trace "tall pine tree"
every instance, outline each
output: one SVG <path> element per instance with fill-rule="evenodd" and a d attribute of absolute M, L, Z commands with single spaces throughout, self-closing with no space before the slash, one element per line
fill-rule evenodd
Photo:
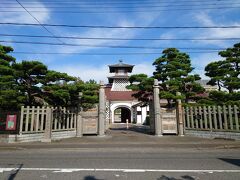
<path fill-rule="evenodd" d="M 197 74 L 191 74 L 194 68 L 192 67 L 190 57 L 185 53 L 180 52 L 178 49 L 174 48 L 167 48 L 169 49 L 165 49 L 162 53 L 163 54 L 160 58 L 156 59 L 154 63 L 152 64 L 154 65 L 156 69 L 154 73 L 154 78 L 159 79 L 161 88 L 160 93 L 160 97 L 166 99 L 167 99 L 169 108 L 171 106 L 174 99 L 178 98 L 180 98 L 176 96 L 176 92 L 181 92 L 184 97 L 185 95 L 185 102 L 187 102 L 197 94 L 195 93 L 199 93 L 204 91 L 203 87 L 198 83 L 196 81 L 201 79 L 199 75 Z"/>
<path fill-rule="evenodd" d="M 41 98 L 42 100 L 42 91 L 41 86 L 47 73 L 47 67 L 42 63 L 38 61 L 24 61 L 17 63 L 13 64 L 13 68 L 15 72 L 15 76 L 19 91 L 24 95 L 25 95 L 25 100 L 23 101 L 24 105 L 34 106 L 35 105 L 43 105 L 40 101 Z"/>
<path fill-rule="evenodd" d="M 219 51 L 219 55 L 224 58 L 223 60 L 209 63 L 205 68 L 206 73 L 205 74 L 211 78 L 208 84 L 212 85 L 216 85 L 220 88 L 218 89 L 221 90 L 221 87 L 225 88 L 231 93 L 235 92 L 240 89 L 240 43 L 236 43 L 238 44 L 234 44 L 233 48 L 229 48 L 223 51 Z"/>
<path fill-rule="evenodd" d="M 16 84 L 14 77 L 14 71 L 12 68 L 12 64 L 16 63 L 15 62 L 15 58 L 8 54 L 13 51 L 13 48 L 6 46 L 4 46 L 0 45 L 0 105 L 1 109 L 7 109 L 9 110 L 14 109 L 14 110 L 18 108 L 18 98 L 20 98 L 20 96 L 19 96 Z"/>

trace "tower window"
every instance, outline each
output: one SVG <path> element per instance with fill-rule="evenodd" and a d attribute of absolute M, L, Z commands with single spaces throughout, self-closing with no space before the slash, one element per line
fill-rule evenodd
<path fill-rule="evenodd" d="M 117 73 L 119 75 L 124 75 L 125 74 L 125 70 L 123 69 L 119 69 Z"/>

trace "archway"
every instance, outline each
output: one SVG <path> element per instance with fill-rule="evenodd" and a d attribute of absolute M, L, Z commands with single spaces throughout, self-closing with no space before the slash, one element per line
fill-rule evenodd
<path fill-rule="evenodd" d="M 114 123 L 126 123 L 126 122 L 128 118 L 128 122 L 131 123 L 131 113 L 130 109 L 129 109 L 125 107 L 119 107 L 115 109 L 114 112 Z"/>

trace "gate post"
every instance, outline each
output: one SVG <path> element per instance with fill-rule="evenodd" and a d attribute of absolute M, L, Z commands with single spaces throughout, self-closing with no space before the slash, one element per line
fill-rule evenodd
<path fill-rule="evenodd" d="M 154 108 L 154 112 L 155 126 L 155 135 L 158 136 L 162 136 L 162 125 L 160 113 L 160 105 L 159 90 L 158 80 L 156 79 L 154 79 L 153 91 L 154 95 L 153 93 Z"/>
<path fill-rule="evenodd" d="M 155 133 L 155 125 L 154 110 L 154 105 L 152 99 L 149 103 L 149 110 L 150 124 L 150 131 L 151 133 Z"/>
<path fill-rule="evenodd" d="M 102 81 L 100 81 L 99 99 L 99 113 L 98 128 L 98 136 L 104 136 L 105 134 L 105 118 L 106 108 L 105 97 L 104 82 Z"/>
<path fill-rule="evenodd" d="M 42 139 L 42 142 L 51 142 L 52 130 L 52 125 L 53 113 L 51 108 L 49 107 L 47 107 L 46 112 L 46 117 L 45 128 L 44 135 L 44 139 Z"/>
<path fill-rule="evenodd" d="M 21 106 L 21 110 L 20 121 L 20 129 L 19 127 L 20 131 L 19 129 L 19 134 L 22 135 L 23 125 L 24 109 L 24 106 Z"/>
<path fill-rule="evenodd" d="M 79 92 L 79 97 L 78 95 L 79 101 L 77 111 L 77 120 L 76 133 L 76 137 L 82 137 L 83 135 L 83 125 L 81 113 L 82 109 L 81 105 L 83 104 L 81 104 L 83 93 L 81 92 Z"/>
<path fill-rule="evenodd" d="M 176 110 L 177 115 L 178 129 L 178 135 L 180 136 L 184 136 L 183 119 L 183 112 L 181 99 L 177 99 L 177 112 Z M 179 92 L 176 93 L 177 96 L 181 96 L 181 93 Z"/>
<path fill-rule="evenodd" d="M 77 117 L 77 122 L 76 133 L 76 137 L 82 137 L 83 136 L 83 132 L 82 127 L 83 129 L 82 125 L 83 127 L 82 121 L 82 117 L 80 113 L 81 112 L 78 112 Z"/>

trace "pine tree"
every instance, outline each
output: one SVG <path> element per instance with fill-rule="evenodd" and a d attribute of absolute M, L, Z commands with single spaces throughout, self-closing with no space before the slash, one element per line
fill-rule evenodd
<path fill-rule="evenodd" d="M 185 53 L 180 52 L 178 49 L 174 48 L 169 48 L 162 51 L 163 55 L 159 58 L 155 60 L 156 61 L 152 64 L 154 65 L 156 69 L 154 73 L 153 72 L 154 77 L 160 81 L 161 90 L 160 91 L 160 97 L 164 99 L 167 99 L 169 108 L 174 100 L 179 97 L 176 96 L 176 92 L 181 92 L 185 98 L 185 102 L 187 102 L 192 98 L 198 93 L 203 92 L 204 90 L 199 83 L 195 82 L 201 79 L 199 75 L 195 74 L 191 74 L 194 68 L 191 65 L 191 61 L 189 56 Z"/>
<path fill-rule="evenodd" d="M 219 54 L 222 57 L 226 59 L 214 62 L 209 63 L 205 68 L 206 73 L 204 74 L 211 78 L 208 84 L 213 85 L 217 85 L 220 91 L 222 87 L 227 89 L 230 93 L 237 91 L 240 87 L 240 43 L 236 43 L 233 48 L 229 48 L 223 51 L 220 51 Z"/>
<path fill-rule="evenodd" d="M 42 97 L 42 91 L 41 86 L 47 73 L 47 67 L 42 63 L 38 61 L 21 61 L 23 62 L 13 64 L 13 68 L 15 72 L 15 76 L 19 91 L 24 95 L 25 95 L 25 98 L 24 105 L 34 106 L 35 105 L 42 105 L 41 101 Z"/>
<path fill-rule="evenodd" d="M 8 54 L 13 51 L 13 48 L 12 48 L 8 46 L 4 46 L 0 45 L 0 108 L 3 109 L 7 109 L 9 110 L 14 109 L 14 110 L 18 108 L 18 93 L 17 88 L 14 77 L 14 71 L 12 68 L 12 64 L 16 63 L 15 62 L 15 58 Z"/>
<path fill-rule="evenodd" d="M 154 79 L 150 77 L 149 77 L 145 74 L 137 74 L 130 76 L 129 80 L 130 84 L 130 85 L 126 87 L 129 89 L 131 89 L 137 93 L 132 94 L 134 95 L 132 96 L 136 98 L 140 101 L 146 103 L 143 105 L 147 105 L 153 98 L 153 85 Z"/>

